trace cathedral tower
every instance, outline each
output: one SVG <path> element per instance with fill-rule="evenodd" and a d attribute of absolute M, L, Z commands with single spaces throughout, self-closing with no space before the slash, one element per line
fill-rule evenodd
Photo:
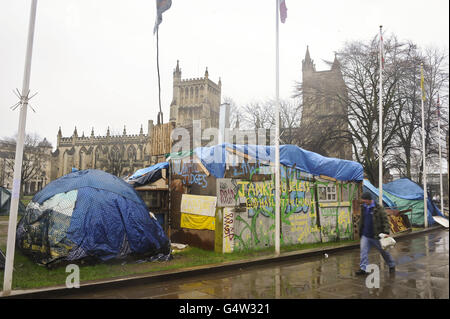
<path fill-rule="evenodd" d="M 179 66 L 179 61 L 178 61 L 173 73 L 173 99 L 170 108 L 170 121 L 176 122 L 176 126 L 192 126 L 192 120 L 201 120 L 202 124 L 202 128 L 218 127 L 219 123 L 219 111 L 221 100 L 221 79 L 217 84 L 209 79 L 208 67 L 205 71 L 204 77 L 200 78 L 186 79 L 181 79 L 181 70 Z"/>
<path fill-rule="evenodd" d="M 352 158 L 352 150 L 350 142 L 342 137 L 348 130 L 348 113 L 346 104 L 347 92 L 341 71 L 340 64 L 336 55 L 330 71 L 316 71 L 314 62 L 310 56 L 309 47 L 307 47 L 305 58 L 302 62 L 302 77 L 303 107 L 301 125 L 301 129 L 308 133 L 301 146 L 325 156 L 351 160 Z"/>

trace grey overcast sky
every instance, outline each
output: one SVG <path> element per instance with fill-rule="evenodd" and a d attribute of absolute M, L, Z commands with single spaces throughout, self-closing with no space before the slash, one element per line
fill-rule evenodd
<path fill-rule="evenodd" d="M 105 135 L 108 125 L 115 134 L 121 134 L 125 125 L 128 134 L 138 134 L 141 124 L 146 132 L 149 118 L 156 122 L 158 107 L 158 90 L 156 60 L 156 36 L 152 35 L 156 12 L 155 0 L 38 0 L 36 27 L 31 74 L 31 92 L 39 92 L 32 102 L 37 112 L 28 111 L 26 128 L 28 133 L 37 133 L 56 146 L 56 135 L 61 125 L 63 136 L 71 136 L 76 125 L 78 134 L 89 135 L 93 126 L 96 136 Z M 206 66 L 212 81 L 222 80 L 222 97 L 230 97 L 239 105 L 275 97 L 275 0 L 173 0 L 171 8 L 164 13 L 159 35 L 162 108 L 165 122 L 169 117 L 169 106 L 172 99 L 172 73 L 179 59 L 183 79 L 203 77 Z M 401 40 L 412 40 L 421 47 L 434 46 L 448 51 L 449 27 L 449 0 L 285 0 L 288 10 L 286 24 L 280 24 L 280 98 L 290 98 L 295 81 L 301 81 L 301 63 L 308 45 L 318 70 L 328 69 L 322 60 L 333 60 L 335 51 L 339 50 L 346 41 L 370 39 L 376 35 L 381 24 L 386 35 L 394 34 Z M 22 87 L 29 14 L 31 0 L 0 0 L 0 137 L 10 137 L 17 133 L 19 112 L 10 110 L 10 106 L 18 101 L 11 90 Z"/>

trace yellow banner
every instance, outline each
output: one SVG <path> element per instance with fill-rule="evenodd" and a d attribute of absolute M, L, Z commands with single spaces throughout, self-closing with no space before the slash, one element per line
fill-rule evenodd
<path fill-rule="evenodd" d="M 425 101 L 425 97 L 424 82 L 423 67 L 421 64 L 421 86 L 422 96 L 422 100 Z"/>
<path fill-rule="evenodd" d="M 205 229 L 210 230 L 215 230 L 215 217 L 201 215 L 197 215 L 185 213 L 181 213 L 181 227 L 184 228 L 196 229 L 201 230 Z"/>

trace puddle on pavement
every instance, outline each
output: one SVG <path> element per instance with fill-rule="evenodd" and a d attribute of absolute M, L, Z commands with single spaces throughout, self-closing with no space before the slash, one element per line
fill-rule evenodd
<path fill-rule="evenodd" d="M 397 273 L 389 274 L 388 269 L 378 251 L 372 249 L 368 260 L 380 266 L 380 287 L 368 289 L 366 285 L 366 278 L 353 274 L 359 267 L 359 248 L 330 254 L 328 258 L 321 256 L 311 257 L 277 264 L 256 266 L 247 268 L 237 271 L 230 271 L 200 276 L 186 280 L 174 280 L 163 283 L 136 287 L 115 291 L 118 298 L 125 296 L 133 298 L 180 298 L 185 299 L 218 298 L 222 299 L 231 298 L 253 299 L 278 298 L 399 298 L 448 298 L 449 292 L 448 286 L 449 280 L 448 255 L 448 232 L 443 231 L 436 234 L 399 241 L 396 246 L 391 252 L 397 264 Z M 108 297 L 111 293 L 104 292 Z"/>

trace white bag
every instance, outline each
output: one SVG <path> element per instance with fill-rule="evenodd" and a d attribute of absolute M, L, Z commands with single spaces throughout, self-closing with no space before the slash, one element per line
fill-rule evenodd
<path fill-rule="evenodd" d="M 381 238 L 380 241 L 381 246 L 383 250 L 386 250 L 391 248 L 395 246 L 396 242 L 392 237 L 388 237 L 386 234 L 380 233 L 379 236 Z"/>

